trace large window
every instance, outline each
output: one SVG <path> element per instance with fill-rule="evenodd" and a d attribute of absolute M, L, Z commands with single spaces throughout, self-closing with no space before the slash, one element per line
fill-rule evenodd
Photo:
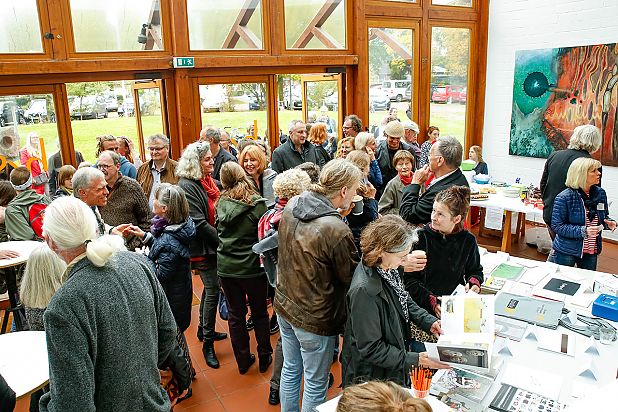
<path fill-rule="evenodd" d="M 346 49 L 346 0 L 284 0 L 285 8 L 285 22 L 286 44 L 288 49 Z"/>
<path fill-rule="evenodd" d="M 268 124 L 266 83 L 258 83 L 216 84 L 199 85 L 202 116 L 202 126 L 213 125 L 228 132 L 233 143 L 246 136 L 253 134 L 253 129 L 258 137 L 268 136 Z M 257 123 L 257 130 L 254 129 Z"/>
<path fill-rule="evenodd" d="M 161 20 L 160 0 L 108 0 L 104 1 L 84 0 L 70 0 L 71 13 L 74 33 L 75 51 L 82 52 L 129 51 L 152 50 L 160 50 L 164 48 L 162 40 L 163 34 Z"/>
<path fill-rule="evenodd" d="M 369 117 L 370 121 L 369 130 L 373 133 L 379 134 L 380 125 L 387 121 L 390 108 L 396 108 L 398 119 L 403 120 L 407 117 L 406 113 L 410 110 L 414 87 L 412 79 L 413 59 L 413 39 L 414 31 L 410 29 L 402 29 L 371 27 L 368 35 L 369 43 Z"/>
<path fill-rule="evenodd" d="M 259 49 L 263 49 L 262 22 L 262 13 L 261 0 L 229 0 L 222 2 L 218 0 L 187 0 L 190 46 L 191 50 Z"/>
<path fill-rule="evenodd" d="M 468 77 L 470 54 L 470 30 L 466 28 L 433 27 L 432 32 L 431 64 L 432 70 L 431 77 L 430 104 L 430 125 L 439 127 L 442 135 L 450 135 L 459 139 L 461 143 L 465 145 L 466 116 L 468 93 Z"/>
<path fill-rule="evenodd" d="M 43 53 L 42 38 L 39 23 L 39 18 L 36 0 L 1 0 L 2 10 L 0 14 L 0 53 Z"/>
<path fill-rule="evenodd" d="M 472 7 L 472 0 L 432 0 L 432 4 L 437 5 L 457 6 L 468 7 Z"/>

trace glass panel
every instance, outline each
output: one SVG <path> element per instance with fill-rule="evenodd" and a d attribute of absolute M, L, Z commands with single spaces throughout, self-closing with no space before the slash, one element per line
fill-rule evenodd
<path fill-rule="evenodd" d="M 412 3 L 416 3 L 416 0 L 387 0 L 385 1 L 398 2 L 403 2 Z"/>
<path fill-rule="evenodd" d="M 307 102 L 307 123 L 314 123 L 319 122 L 326 123 L 328 136 L 338 138 L 338 124 L 339 94 L 337 81 L 325 80 L 327 81 L 309 81 L 305 83 L 305 94 Z"/>
<path fill-rule="evenodd" d="M 0 53 L 39 53 L 43 52 L 42 41 L 36 0 L 2 0 L 2 12 L 0 15 Z"/>
<path fill-rule="evenodd" d="M 286 45 L 288 49 L 344 49 L 346 45 L 346 0 L 284 0 L 285 10 Z"/>
<path fill-rule="evenodd" d="M 412 99 L 413 39 L 414 31 L 409 29 L 375 28 L 369 28 L 369 101 L 370 119 L 369 130 L 379 139 L 383 136 L 381 123 L 387 124 L 389 113 L 393 108 L 392 115 L 403 121 L 409 112 Z"/>
<path fill-rule="evenodd" d="M 52 94 L 32 94 L 28 95 L 22 95 L 0 96 L 0 156 L 16 165 L 26 165 L 27 160 L 32 157 L 47 160 L 50 156 L 59 151 L 58 129 L 57 129 L 53 98 Z M 38 175 L 44 168 L 42 163 L 32 170 L 34 177 Z M 31 144 L 26 145 L 31 133 L 36 133 Z M 3 179 L 7 178 L 3 169 L 0 173 Z"/>
<path fill-rule="evenodd" d="M 199 88 L 202 113 L 202 126 L 213 125 L 221 129 L 225 129 L 230 136 L 232 145 L 245 136 L 251 135 L 254 124 L 257 120 L 257 129 L 256 133 L 259 138 L 263 138 L 268 135 L 266 83 L 239 83 L 237 84 L 220 84 L 200 85 Z"/>
<path fill-rule="evenodd" d="M 75 46 L 76 51 L 81 52 L 158 50 L 163 49 L 162 40 L 163 36 L 160 13 L 160 0 L 134 0 L 130 1 L 120 0 L 95 1 L 90 0 L 70 0 Z"/>
<path fill-rule="evenodd" d="M 465 146 L 465 138 L 467 99 L 467 92 L 469 61 L 470 37 L 470 30 L 465 28 L 453 28 L 433 27 L 432 32 L 432 48 L 431 63 L 432 67 L 430 105 L 430 125 L 439 127 L 441 135 L 450 135 L 459 139 L 461 143 Z"/>
<path fill-rule="evenodd" d="M 263 49 L 262 18 L 261 0 L 228 0 L 224 2 L 217 0 L 187 0 L 190 47 L 193 50 L 249 49 Z"/>
<path fill-rule="evenodd" d="M 294 120 L 302 120 L 302 88 L 300 80 L 301 76 L 296 74 L 288 75 L 277 75 L 278 97 L 278 120 L 280 129 L 278 142 L 280 142 L 282 137 L 288 135 L 289 124 Z"/>
<path fill-rule="evenodd" d="M 143 151 L 147 160 L 150 160 L 150 153 L 147 149 L 148 141 L 148 137 L 157 134 L 165 134 L 165 128 L 164 130 L 160 93 L 160 88 L 149 88 L 147 89 L 138 89 L 138 95 L 141 121 L 142 125 L 142 134 L 144 138 L 144 147 Z"/>
<path fill-rule="evenodd" d="M 138 136 L 135 118 L 134 103 L 131 93 L 131 80 L 125 81 L 74 83 L 66 83 L 69 105 L 69 109 L 75 150 L 81 152 L 85 161 L 92 163 L 96 162 L 97 141 L 96 137 L 104 135 L 125 136 L 134 144 L 135 150 L 131 153 L 121 153 L 131 161 L 139 164 L 139 152 Z"/>
<path fill-rule="evenodd" d="M 460 6 L 465 7 L 472 7 L 472 0 L 432 0 L 432 4 L 435 5 Z"/>

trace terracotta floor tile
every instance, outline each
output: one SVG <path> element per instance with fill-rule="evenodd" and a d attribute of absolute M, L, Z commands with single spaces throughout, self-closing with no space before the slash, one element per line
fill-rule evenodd
<path fill-rule="evenodd" d="M 271 412 L 279 410 L 279 406 L 270 406 L 267 401 L 269 392 L 269 385 L 265 381 L 263 384 L 248 388 L 244 388 L 221 397 L 220 399 L 225 408 L 226 412 L 262 412 L 260 411 Z"/>
<path fill-rule="evenodd" d="M 200 372 L 197 375 L 195 380 L 193 380 L 191 385 L 192 391 L 192 397 L 182 402 L 183 407 L 188 407 L 194 405 L 200 404 L 217 399 L 219 398 L 213 387 L 210 381 L 205 374 Z"/>
<path fill-rule="evenodd" d="M 259 373 L 257 364 L 257 360 L 251 367 L 245 375 L 240 375 L 237 367 L 235 363 L 222 366 L 220 369 L 208 369 L 204 371 L 216 392 L 221 396 L 226 395 L 241 389 L 244 389 L 262 384 L 268 381 L 266 377 Z"/>
<path fill-rule="evenodd" d="M 226 412 L 226 410 L 218 398 L 210 401 L 198 404 L 192 405 L 186 405 L 184 402 L 178 405 L 174 408 L 174 412 L 182 412 L 186 411 L 195 412 Z"/>

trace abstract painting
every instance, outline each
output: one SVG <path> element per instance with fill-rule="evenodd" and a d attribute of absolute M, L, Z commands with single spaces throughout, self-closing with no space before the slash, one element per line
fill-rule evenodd
<path fill-rule="evenodd" d="M 566 148 L 575 127 L 586 124 L 596 125 L 601 131 L 603 138 L 601 149 L 593 155 L 605 165 L 618 166 L 618 43 L 609 44 L 534 50 L 517 51 L 515 59 L 514 88 L 509 151 L 511 155 L 545 158 L 553 151 Z"/>

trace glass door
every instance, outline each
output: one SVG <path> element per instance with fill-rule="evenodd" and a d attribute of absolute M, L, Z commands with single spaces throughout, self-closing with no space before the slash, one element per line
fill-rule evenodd
<path fill-rule="evenodd" d="M 303 118 L 306 123 L 312 123 L 321 122 L 326 124 L 329 137 L 339 138 L 343 120 L 343 79 L 341 74 L 321 74 L 317 75 L 301 75 L 302 106 Z"/>
<path fill-rule="evenodd" d="M 150 160 L 150 154 L 146 147 L 148 137 L 157 134 L 164 134 L 169 137 L 168 128 L 168 124 L 165 109 L 165 97 L 162 80 L 152 80 L 154 81 L 136 82 L 132 83 L 132 99 L 127 99 L 124 103 L 124 116 L 135 116 L 139 144 L 140 156 L 143 162 Z"/>

